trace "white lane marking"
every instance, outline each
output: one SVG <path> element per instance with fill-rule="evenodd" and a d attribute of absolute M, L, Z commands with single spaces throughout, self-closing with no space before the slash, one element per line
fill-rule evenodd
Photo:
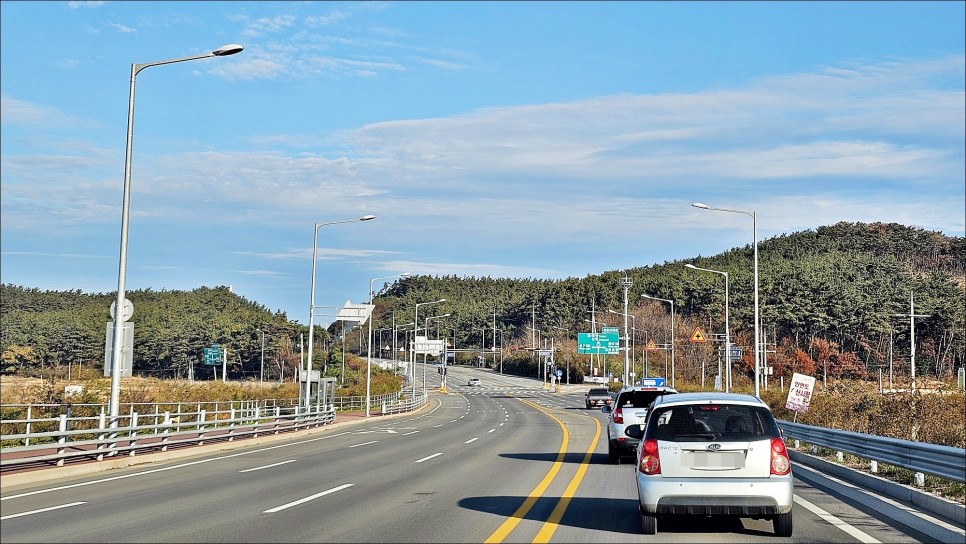
<path fill-rule="evenodd" d="M 296 506 L 315 499 L 353 486 L 355 484 L 345 484 L 304 498 L 264 511 L 264 513 L 274 513 L 292 507 Z"/>
<path fill-rule="evenodd" d="M 875 495 L 877 499 L 905 512 L 910 515 L 917 517 L 927 522 L 957 533 L 961 535 L 966 535 L 966 530 L 948 523 L 942 520 L 898 502 L 890 497 L 882 495 Z M 849 482 L 827 474 L 821 473 L 822 478 L 828 479 L 842 486 L 851 488 L 863 493 L 869 493 L 869 492 Z M 814 474 L 820 474 L 816 470 L 800 465 L 796 464 L 795 468 L 800 471 L 804 470 Z"/>
<path fill-rule="evenodd" d="M 498 429 L 493 428 L 495 429 L 489 429 L 491 430 L 487 431 L 487 433 L 491 433 L 495 431 L 496 430 Z"/>
<path fill-rule="evenodd" d="M 0 520 L 5 520 L 14 518 L 24 516 L 65 508 L 79 505 L 86 504 L 86 502 L 75 502 L 71 503 L 55 506 L 14 514 L 4 516 L 0 516 Z"/>
<path fill-rule="evenodd" d="M 433 426 L 435 427 L 433 428 L 438 428 L 443 426 L 445 424 L 438 424 Z"/>
<path fill-rule="evenodd" d="M 367 442 L 351 445 L 347 447 L 352 448 L 367 445 L 379 442 L 377 441 L 370 441 L 368 442 Z"/>
<path fill-rule="evenodd" d="M 479 439 L 478 437 L 474 438 L 473 438 L 464 442 L 464 444 L 468 444 L 473 442 Z"/>
<path fill-rule="evenodd" d="M 420 459 L 415 461 L 415 463 L 420 463 L 427 460 L 434 458 L 443 454 L 442 452 L 439 452 L 434 454 Z"/>
<path fill-rule="evenodd" d="M 418 430 L 414 430 L 403 434 L 402 436 L 406 436 L 420 432 Z"/>
<path fill-rule="evenodd" d="M 293 459 L 289 460 L 272 464 L 243 470 L 238 471 L 242 473 L 250 472 L 278 466 L 297 461 Z"/>
<path fill-rule="evenodd" d="M 300 445 L 345 435 L 352 434 L 347 431 L 305 440 L 245 451 L 227 455 L 203 459 L 195 461 L 127 474 L 49 488 L 42 489 L 4 497 L 0 497 L 0 501 L 4 501 L 33 495 L 85 486 L 152 474 L 200 464 L 253 454 L 296 445 Z"/>
<path fill-rule="evenodd" d="M 868 534 L 836 517 L 828 512 L 803 498 L 795 494 L 793 498 L 795 502 L 814 513 L 827 522 L 845 532 L 859 541 L 863 543 L 872 544 L 878 544 L 880 541 Z"/>

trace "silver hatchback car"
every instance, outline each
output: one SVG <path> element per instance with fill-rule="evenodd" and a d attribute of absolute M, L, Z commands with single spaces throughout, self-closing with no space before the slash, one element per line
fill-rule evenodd
<path fill-rule="evenodd" d="M 792 535 L 793 480 L 790 459 L 779 428 L 768 406 L 755 396 L 729 393 L 687 393 L 660 397 L 653 402 L 646 423 L 630 425 L 625 429 L 626 435 L 639 440 L 635 472 L 642 529 L 645 534 L 656 534 L 658 517 L 674 515 L 723 515 L 772 520 L 776 535 L 786 537 Z"/>

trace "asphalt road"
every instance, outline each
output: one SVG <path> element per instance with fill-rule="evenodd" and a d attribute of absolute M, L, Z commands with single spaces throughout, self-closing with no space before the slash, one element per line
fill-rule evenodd
<path fill-rule="evenodd" d="M 608 465 L 604 413 L 583 409 L 584 386 L 550 390 L 541 382 L 478 369 L 450 367 L 447 393 L 433 394 L 428 407 L 416 413 L 390 418 L 374 418 L 254 445 L 241 442 L 231 450 L 201 453 L 189 458 L 9 487 L 0 494 L 0 539 L 4 542 L 553 542 L 583 543 L 604 542 L 919 542 L 922 538 L 904 533 L 859 504 L 796 480 L 793 537 L 784 539 L 773 536 L 771 522 L 742 519 L 687 519 L 659 522 L 658 535 L 646 537 L 640 531 L 632 462 Z M 430 388 L 437 387 L 439 377 L 432 366 L 427 374 Z M 482 386 L 465 386 L 470 376 L 481 377 Z"/>

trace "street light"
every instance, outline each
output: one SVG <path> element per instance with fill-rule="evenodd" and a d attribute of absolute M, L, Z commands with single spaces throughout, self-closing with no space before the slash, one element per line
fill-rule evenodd
<path fill-rule="evenodd" d="M 725 382 L 725 392 L 730 392 L 731 380 L 731 358 L 730 339 L 729 316 L 729 300 L 728 273 L 721 271 L 698 267 L 692 264 L 685 264 L 685 267 L 697 270 L 720 274 L 724 276 L 725 282 L 725 357 L 726 364 L 725 371 L 726 377 Z"/>
<path fill-rule="evenodd" d="M 427 338 L 428 338 L 428 324 L 430 320 L 437 320 L 445 318 L 451 316 L 450 312 L 445 314 L 428 317 L 424 319 L 424 331 L 425 329 Z M 423 372 L 423 393 L 425 397 L 426 391 L 426 354 L 424 351 Z M 437 341 L 438 339 L 438 333 L 437 335 Z M 445 346 L 444 349 L 445 352 Z"/>
<path fill-rule="evenodd" d="M 367 361 L 366 390 L 366 400 L 365 417 L 370 417 L 371 379 L 371 356 L 372 334 L 372 320 L 374 307 L 372 308 L 368 319 L 369 323 L 368 330 Z M 410 276 L 411 272 L 406 272 L 402 274 L 370 279 L 369 298 L 369 305 L 373 306 L 373 283 L 377 280 Z"/>
<path fill-rule="evenodd" d="M 673 300 L 665 299 L 642 294 L 642 298 L 651 299 L 669 303 L 671 308 L 671 331 L 670 335 L 671 351 L 671 387 L 675 388 L 675 358 L 674 335 L 674 305 Z"/>
<path fill-rule="evenodd" d="M 264 350 L 265 336 L 265 332 L 258 328 L 256 328 L 256 332 L 259 332 L 261 335 L 261 347 L 260 370 L 260 378 L 259 382 L 261 386 L 263 384 L 264 362 Z"/>
<path fill-rule="evenodd" d="M 229 56 L 243 51 L 243 46 L 236 44 L 229 44 L 202 55 L 192 56 L 140 64 L 132 63 L 130 81 L 125 159 L 124 170 L 119 265 L 117 296 L 115 304 L 116 309 L 111 362 L 111 386 L 109 407 L 110 427 L 116 427 L 118 423 L 122 348 L 123 324 L 126 320 L 124 315 L 127 256 L 132 154 L 135 89 L 136 77 L 143 69 L 154 66 L 201 59 L 217 56 Z"/>
<path fill-rule="evenodd" d="M 761 360 L 760 353 L 760 348 L 759 331 L 760 327 L 759 318 L 759 293 L 758 270 L 757 228 L 756 211 L 749 212 L 734 209 L 711 207 L 702 203 L 693 203 L 692 206 L 697 208 L 743 214 L 751 217 L 753 221 L 753 232 L 754 302 L 754 321 L 753 325 L 754 333 L 754 340 L 755 380 L 754 393 L 757 398 L 759 396 L 760 376 L 760 370 L 764 365 L 764 361 Z"/>
<path fill-rule="evenodd" d="M 313 354 L 314 321 L 316 272 L 317 250 L 317 246 L 318 232 L 321 227 L 330 225 L 357 222 L 366 221 L 375 219 L 375 215 L 367 215 L 354 219 L 344 220 L 322 223 L 314 223 L 314 229 L 312 267 L 310 302 L 309 335 L 308 344 L 308 356 L 306 372 L 305 391 L 304 404 L 306 408 L 310 405 L 309 399 L 311 392 L 312 360 Z M 343 361 L 345 356 L 343 351 Z"/>
<path fill-rule="evenodd" d="M 415 352 L 415 344 L 418 333 L 418 308 L 422 305 L 428 305 L 441 303 L 446 301 L 445 297 L 435 301 L 419 303 L 415 304 L 414 320 L 413 325 L 414 323 L 413 349 L 411 351 L 411 361 L 412 391 L 413 396 L 415 397 L 415 365 L 416 361 Z"/>

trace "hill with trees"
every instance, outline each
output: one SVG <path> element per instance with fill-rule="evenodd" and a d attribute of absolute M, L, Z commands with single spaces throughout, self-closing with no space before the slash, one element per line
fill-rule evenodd
<path fill-rule="evenodd" d="M 917 376 L 948 378 L 966 361 L 966 240 L 899 224 L 843 223 L 759 241 L 759 301 L 762 336 L 774 380 L 796 373 L 865 380 L 892 366 L 896 375 L 908 376 L 910 341 L 910 298 L 914 296 L 916 313 L 930 315 L 915 321 Z M 393 326 L 413 322 L 415 303 L 447 298 L 447 302 L 420 311 L 421 330 L 428 316 L 449 313 L 450 317 L 429 322 L 429 336 L 444 338 L 463 355 L 485 343 L 488 365 L 504 364 L 504 371 L 538 372 L 533 349 L 554 344 L 558 366 L 567 363 L 572 384 L 593 371 L 590 356 L 576 354 L 576 334 L 601 325 L 624 326 L 624 285 L 627 281 L 630 339 L 639 371 L 663 376 L 667 351 L 644 352 L 645 342 L 676 346 L 676 379 L 696 384 L 711 376 L 717 358 L 716 345 L 687 342 L 696 326 L 711 336 L 723 335 L 725 303 L 722 277 L 684 268 L 685 263 L 729 273 L 729 324 L 733 342 L 744 351 L 734 369 L 736 386 L 748 383 L 753 373 L 753 248 L 749 245 L 716 255 L 561 280 L 460 277 L 409 276 L 383 287 L 376 298 L 374 352 L 390 345 Z M 192 364 L 196 380 L 214 377 L 202 363 L 202 350 L 214 343 L 228 347 L 230 379 L 259 379 L 263 335 L 265 339 L 265 379 L 292 379 L 300 361 L 300 338 L 307 338 L 307 327 L 235 294 L 227 287 L 203 287 L 190 291 L 127 291 L 136 308 L 134 374 L 163 378 L 186 377 Z M 0 288 L 0 373 L 35 375 L 103 368 L 106 325 L 113 293 L 54 292 L 4 283 Z M 336 376 L 343 346 L 364 356 L 365 328 L 350 330 L 345 341 L 334 342 L 342 326 L 317 327 L 314 367 Z M 670 304 L 641 297 L 645 294 L 674 302 L 674 332 L 670 331 Z M 613 371 L 624 362 L 611 355 L 606 371 Z M 501 345 L 500 356 L 490 348 Z M 402 330 L 397 344 L 406 342 Z"/>

